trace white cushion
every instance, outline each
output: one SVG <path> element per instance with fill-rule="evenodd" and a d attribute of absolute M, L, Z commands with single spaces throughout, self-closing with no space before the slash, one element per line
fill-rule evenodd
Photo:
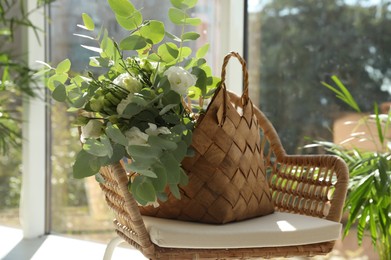
<path fill-rule="evenodd" d="M 273 247 L 297 245 L 310 244 L 335 240 L 339 238 L 342 224 L 318 218 L 289 213 L 276 212 L 269 215 L 248 220 L 220 225 L 216 225 L 188 222 L 150 217 L 143 217 L 153 243 L 161 247 L 184 248 L 203 248 L 207 249 L 238 248 Z"/>

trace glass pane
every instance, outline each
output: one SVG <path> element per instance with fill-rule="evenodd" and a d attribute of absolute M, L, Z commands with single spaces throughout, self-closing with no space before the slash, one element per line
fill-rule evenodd
<path fill-rule="evenodd" d="M 379 145 L 370 138 L 377 135 L 375 123 L 367 129 L 358 128 L 357 121 L 364 115 L 356 112 L 336 97 L 332 91 L 323 86 L 322 82 L 337 86 L 330 78 L 335 74 L 349 90 L 364 114 L 374 113 L 374 103 L 380 104 L 380 113 L 388 114 L 391 89 L 391 39 L 390 35 L 391 1 L 383 0 L 335 0 L 323 1 L 303 0 L 299 1 L 287 0 L 248 0 L 248 55 L 251 97 L 267 116 L 275 127 L 287 152 L 292 154 L 325 152 L 322 150 L 302 149 L 305 145 L 316 140 L 324 140 L 339 143 L 350 138 L 343 146 L 355 147 L 369 151 L 379 151 Z M 349 258 L 349 251 L 355 253 L 357 258 L 379 259 L 372 247 L 369 236 L 364 237 L 363 245 L 359 247 L 356 238 L 356 230 L 352 230 L 347 238 L 337 244 L 335 254 Z M 361 132 L 360 138 L 350 136 L 353 130 Z M 390 138 L 389 133 L 385 138 Z"/>
<path fill-rule="evenodd" d="M 355 116 L 350 114 L 353 110 L 336 98 L 334 94 L 320 83 L 322 82 L 332 83 L 331 76 L 336 74 L 350 91 L 363 112 L 373 112 L 374 101 L 380 104 L 390 99 L 391 87 L 390 81 L 391 75 L 390 63 L 391 47 L 391 39 L 389 33 L 391 10 L 389 1 L 374 0 L 370 1 L 350 0 L 314 1 L 310 0 L 298 1 L 248 0 L 248 10 L 249 62 L 252 96 L 254 100 L 264 111 L 278 131 L 286 150 L 290 153 L 310 152 L 308 148 L 302 152 L 301 147 L 309 141 L 305 138 L 331 140 L 345 134 L 338 132 L 333 136 L 332 130 L 335 121 L 343 116 Z"/>
<path fill-rule="evenodd" d="M 66 108 L 60 104 L 54 103 L 52 110 L 52 175 L 51 210 L 52 232 L 66 234 L 83 238 L 103 241 L 107 242 L 113 235 L 112 217 L 105 203 L 104 198 L 97 183 L 93 177 L 85 180 L 77 180 L 72 178 L 72 163 L 80 146 L 77 129 L 71 127 L 72 117 L 66 113 Z M 102 25 L 108 29 L 110 36 L 118 40 L 126 34 L 116 23 L 115 19 L 106 1 L 91 0 L 87 1 L 71 0 L 58 0 L 52 5 L 50 14 L 52 22 L 50 28 L 50 58 L 52 63 L 56 64 L 65 58 L 69 57 L 76 72 L 82 72 L 88 67 L 89 57 L 94 54 L 79 46 L 82 44 L 89 45 L 89 40 L 72 35 L 76 33 L 86 33 L 75 26 L 81 23 L 81 13 L 86 12 L 94 19 L 96 28 L 100 28 Z M 218 56 L 217 46 L 219 46 L 218 38 L 214 37 L 219 29 L 217 21 L 218 21 L 217 9 L 219 1 L 211 1 L 203 0 L 198 2 L 195 12 L 197 17 L 202 17 L 204 22 L 200 27 L 201 38 L 197 41 L 198 48 L 208 41 L 211 45 L 211 50 L 208 59 L 211 63 L 216 61 L 215 57 Z M 133 2 L 137 8 L 143 8 L 142 12 L 145 19 L 154 19 L 164 21 L 166 26 L 173 33 L 177 33 L 166 15 L 171 1 L 150 0 L 146 1 L 138 0 Z"/>
<path fill-rule="evenodd" d="M 18 0 L 11 0 L 6 3 L 0 2 L 0 90 L 0 225 L 19 226 L 19 203 L 22 177 L 21 179 L 22 149 L 21 143 L 22 109 L 22 93 L 31 91 L 30 86 L 34 85 L 27 82 L 31 80 L 32 72 L 26 65 L 26 53 L 24 49 L 23 38 L 22 32 L 27 28 L 28 17 L 22 7 L 22 2 Z M 37 39 L 30 39 L 33 41 Z"/>

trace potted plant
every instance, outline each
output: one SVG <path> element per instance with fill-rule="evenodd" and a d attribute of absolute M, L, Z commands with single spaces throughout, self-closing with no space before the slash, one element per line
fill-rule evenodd
<path fill-rule="evenodd" d="M 138 172 L 130 178 L 129 189 L 140 205 L 154 204 L 158 199 L 163 201 L 167 198 L 165 186 L 175 197 L 180 198 L 178 186 L 187 184 L 187 176 L 179 163 L 187 156 L 192 156 L 191 143 L 193 130 L 198 119 L 206 107 L 206 102 L 214 93 L 219 79 L 213 76 L 210 68 L 204 58 L 209 48 L 208 43 L 194 51 L 186 43 L 194 41 L 201 36 L 196 32 L 187 29 L 200 24 L 201 19 L 189 16 L 189 10 L 195 6 L 198 1 L 190 0 L 171 0 L 172 6 L 167 14 L 172 23 L 181 27 L 181 35 L 174 35 L 167 31 L 162 21 L 152 20 L 144 20 L 141 12 L 128 0 L 107 0 L 115 16 L 118 24 L 128 31 L 128 36 L 118 42 L 111 39 L 106 29 L 96 29 L 92 18 L 86 13 L 82 14 L 83 25 L 78 25 L 87 32 L 80 36 L 91 40 L 91 44 L 82 46 L 97 54 L 89 59 L 92 70 L 80 75 L 71 74 L 71 61 L 66 59 L 54 67 L 46 63 L 42 73 L 47 75 L 47 85 L 56 101 L 68 103 L 70 112 L 77 113 L 76 126 L 80 127 L 81 149 L 77 155 L 73 168 L 73 177 L 82 178 L 94 175 L 98 181 L 103 181 L 98 170 L 103 166 L 121 161 L 129 172 Z"/>
<path fill-rule="evenodd" d="M 381 259 L 391 259 L 391 184 L 391 157 L 389 141 L 386 136 L 390 128 L 391 116 L 391 111 L 386 114 L 380 114 L 378 106 L 375 102 L 373 115 L 363 115 L 360 108 L 343 83 L 334 75 L 332 79 L 336 86 L 322 83 L 328 88 L 336 94 L 336 96 L 349 106 L 356 112 L 362 114 L 359 122 L 365 130 L 365 138 L 377 143 L 377 149 L 371 151 L 359 149 L 353 147 L 347 148 L 344 146 L 333 142 L 317 141 L 317 144 L 322 146 L 329 152 L 343 158 L 349 167 L 350 175 L 349 189 L 345 206 L 345 210 L 348 214 L 344 232 L 345 237 L 353 227 L 357 227 L 357 238 L 360 246 L 364 237 L 368 232 L 371 238 L 372 244 L 377 251 Z M 372 124 L 376 124 L 376 132 L 371 131 Z M 361 134 L 360 139 L 364 136 Z"/>

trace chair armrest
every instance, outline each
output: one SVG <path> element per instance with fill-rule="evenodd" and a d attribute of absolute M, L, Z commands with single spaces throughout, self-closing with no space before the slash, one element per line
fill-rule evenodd
<path fill-rule="evenodd" d="M 271 166 L 272 171 L 270 177 L 270 187 L 272 191 L 273 200 L 278 211 L 286 211 L 323 218 L 333 221 L 340 222 L 342 216 L 347 190 L 349 178 L 347 164 L 340 158 L 333 155 L 282 155 L 277 157 L 275 162 Z"/>

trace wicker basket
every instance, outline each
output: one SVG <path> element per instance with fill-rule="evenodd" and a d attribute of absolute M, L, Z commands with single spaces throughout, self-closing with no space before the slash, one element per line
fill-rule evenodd
<path fill-rule="evenodd" d="M 168 200 L 160 203 L 159 207 L 148 206 L 139 208 L 143 215 L 207 223 L 220 224 L 247 219 L 272 213 L 274 209 L 268 184 L 265 178 L 265 167 L 262 157 L 258 122 L 254 114 L 253 104 L 248 96 L 248 75 L 245 62 L 237 53 L 231 52 L 224 60 L 222 68 L 222 78 L 220 86 L 217 90 L 202 119 L 198 123 L 193 133 L 192 146 L 196 156 L 185 158 L 182 162 L 182 167 L 186 172 L 189 178 L 189 185 L 180 188 L 181 196 L 180 201 L 170 194 Z M 235 57 L 241 62 L 245 87 L 243 94 L 240 98 L 242 111 L 238 111 L 230 100 L 225 84 L 226 67 L 231 57 Z"/>

